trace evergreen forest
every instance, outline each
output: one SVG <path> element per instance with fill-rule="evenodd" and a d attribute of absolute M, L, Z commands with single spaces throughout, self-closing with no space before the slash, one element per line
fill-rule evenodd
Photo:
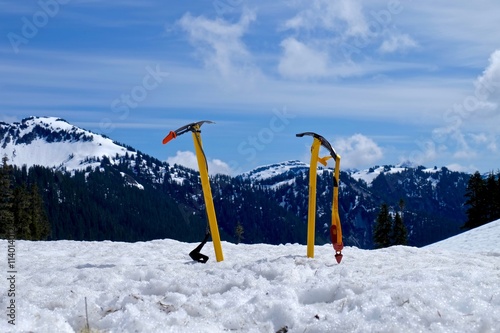
<path fill-rule="evenodd" d="M 0 237 L 7 238 L 9 230 L 15 230 L 16 238 L 31 240 L 75 240 L 98 241 L 106 240 L 132 242 L 168 238 L 189 242 L 200 242 L 208 229 L 204 201 L 197 172 L 178 165 L 170 166 L 150 156 L 138 153 L 134 156 L 116 156 L 120 163 L 112 163 L 105 157 L 98 160 L 100 167 L 70 172 L 37 166 L 25 167 L 9 166 L 5 157 L 0 172 Z M 500 177 L 492 175 L 484 179 L 479 173 L 470 176 L 443 168 L 430 174 L 419 167 L 406 169 L 398 173 L 380 173 L 369 186 L 361 180 L 354 180 L 347 172 L 341 172 L 339 207 L 345 245 L 369 248 L 403 244 L 421 246 L 461 233 L 461 227 L 471 228 L 499 218 L 499 199 Z M 305 243 L 307 230 L 308 170 L 295 170 L 293 174 L 283 174 L 260 181 L 247 178 L 218 175 L 211 177 L 211 187 L 222 241 L 250 243 Z M 330 242 L 328 230 L 331 220 L 331 202 L 333 194 L 333 178 L 331 172 L 318 173 L 317 197 L 316 244 L 324 244 Z M 381 208 L 386 202 L 395 204 L 385 208 L 390 226 L 380 230 Z M 389 234 L 389 240 L 380 242 L 376 235 Z"/>

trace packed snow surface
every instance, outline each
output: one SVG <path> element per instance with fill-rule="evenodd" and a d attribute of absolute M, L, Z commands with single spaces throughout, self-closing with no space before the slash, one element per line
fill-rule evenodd
<path fill-rule="evenodd" d="M 437 249 L 455 251 L 469 251 L 476 253 L 478 252 L 483 254 L 500 257 L 500 220 L 497 221 L 486 224 L 469 231 L 430 245 L 426 246 L 427 249 Z"/>
<path fill-rule="evenodd" d="M 341 264 L 336 263 L 332 246 L 316 246 L 315 258 L 307 258 L 305 245 L 291 244 L 278 246 L 234 244 L 223 242 L 224 261 L 216 263 L 210 242 L 202 252 L 212 257 L 207 264 L 195 263 L 186 255 L 197 245 L 170 240 L 158 240 L 138 243 L 61 241 L 47 242 L 15 241 L 16 265 L 15 283 L 16 325 L 8 324 L 6 310 L 10 298 L 7 293 L 7 269 L 3 269 L 0 332 L 83 332 L 86 324 L 85 298 L 87 302 L 88 321 L 91 332 L 326 332 L 500 332 L 500 220 L 425 248 L 399 246 L 378 250 L 364 250 L 346 246 Z M 0 247 L 7 254 L 7 241 L 1 240 Z"/>

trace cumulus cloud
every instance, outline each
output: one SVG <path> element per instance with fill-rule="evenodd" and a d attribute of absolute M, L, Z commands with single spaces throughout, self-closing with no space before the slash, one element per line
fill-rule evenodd
<path fill-rule="evenodd" d="M 357 134 L 346 138 L 341 138 L 335 141 L 335 146 L 342 160 L 341 163 L 344 168 L 360 168 L 372 165 L 383 157 L 382 149 L 371 139 L 361 134 Z"/>
<path fill-rule="evenodd" d="M 479 76 L 475 83 L 476 90 L 475 91 L 475 97 L 481 101 L 489 101 L 494 103 L 494 105 L 490 105 L 498 112 L 498 104 L 500 101 L 500 50 L 497 50 L 491 54 L 488 67 L 484 70 L 481 76 Z"/>
<path fill-rule="evenodd" d="M 213 20 L 207 18 L 203 16 L 194 17 L 188 13 L 183 16 L 177 23 L 188 33 L 190 41 L 198 50 L 204 60 L 207 67 L 214 68 L 223 76 L 230 76 L 246 67 L 251 60 L 251 56 L 245 45 L 241 39 L 248 29 L 250 23 L 256 19 L 255 13 L 249 11 L 245 11 L 238 22 L 232 24 L 220 18 Z"/>
<path fill-rule="evenodd" d="M 172 157 L 167 158 L 166 162 L 172 165 L 177 164 L 191 169 L 198 170 L 198 164 L 196 154 L 190 151 L 177 151 L 176 155 Z M 221 160 L 217 159 L 214 159 L 207 161 L 209 174 L 212 175 L 221 174 L 232 175 L 233 171 L 229 165 Z"/>

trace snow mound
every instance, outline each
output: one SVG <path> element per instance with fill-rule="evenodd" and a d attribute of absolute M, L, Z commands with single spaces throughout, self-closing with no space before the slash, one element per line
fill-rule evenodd
<path fill-rule="evenodd" d="M 86 325 L 85 298 L 87 302 L 89 326 L 93 332 L 313 332 L 319 333 L 342 332 L 499 332 L 500 320 L 499 258 L 479 253 L 471 256 L 430 247 L 425 249 L 399 246 L 378 250 L 364 250 L 346 246 L 342 263 L 336 263 L 331 245 L 316 246 L 315 258 L 306 258 L 306 246 L 295 244 L 275 246 L 262 244 L 252 245 L 223 243 L 225 260 L 218 263 L 214 260 L 212 243 L 208 243 L 202 252 L 212 257 L 207 264 L 193 263 L 187 254 L 197 245 L 168 240 L 135 243 L 54 241 L 50 242 L 16 241 L 15 287 L 16 326 L 9 325 L 5 313 L 0 323 L 0 332 L 82 332 Z M 0 307 L 5 310 L 12 299 L 5 287 L 1 289 Z M 7 254 L 7 241 L 0 239 L 0 247 Z M 499 240 L 483 235 L 485 243 Z M 498 222 L 493 230 L 498 238 Z M 477 234 L 493 231 L 484 229 Z"/>
<path fill-rule="evenodd" d="M 424 248 L 473 253 L 478 252 L 500 257 L 500 220 L 497 220 L 455 236 L 427 246 Z"/>

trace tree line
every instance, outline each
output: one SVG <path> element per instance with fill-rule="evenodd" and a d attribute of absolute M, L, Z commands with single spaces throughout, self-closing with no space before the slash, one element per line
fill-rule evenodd
<path fill-rule="evenodd" d="M 487 177 L 483 177 L 477 170 L 469 179 L 466 188 L 464 205 L 468 207 L 466 211 L 467 219 L 462 229 L 472 229 L 496 220 L 500 218 L 500 171 L 496 174 L 490 173 Z M 401 198 L 400 203 L 400 211 L 391 215 L 388 205 L 383 203 L 380 208 L 379 213 L 376 219 L 373 234 L 374 245 L 378 248 L 388 247 L 394 245 L 406 245 L 408 242 L 408 233 L 402 218 L 402 214 L 404 206 L 404 202 Z"/>
<path fill-rule="evenodd" d="M 468 208 L 466 212 L 467 216 L 467 220 L 463 227 L 466 229 L 471 229 L 495 220 L 500 219 L 500 172 L 498 172 L 496 176 L 491 172 L 485 179 L 478 171 L 471 176 L 468 182 L 465 195 Z"/>
<path fill-rule="evenodd" d="M 395 245 L 408 245 L 408 234 L 406 226 L 404 223 L 402 218 L 405 204 L 403 198 L 399 202 L 400 211 L 397 211 L 395 215 L 390 213 L 389 206 L 385 203 L 381 205 L 380 211 L 377 217 L 373 233 L 374 243 L 377 248 L 383 248 Z"/>
<path fill-rule="evenodd" d="M 43 200 L 38 187 L 36 183 L 23 182 L 16 186 L 12 172 L 13 168 L 7 164 L 8 159 L 5 155 L 2 159 L 2 165 L 0 169 L 0 238 L 11 238 L 29 240 L 41 240 L 46 239 L 50 234 L 50 225 L 45 210 Z"/>
<path fill-rule="evenodd" d="M 5 159 L 5 165 L 1 170 L 1 216 L 0 237 L 5 237 L 12 225 L 16 225 L 16 239 L 74 240 L 97 241 L 107 240 L 116 241 L 143 241 L 168 238 L 186 242 L 200 241 L 203 237 L 207 224 L 203 197 L 197 173 L 185 168 L 177 166 L 171 171 L 168 165 L 164 165 L 159 161 L 142 155 L 134 158 L 127 156 L 120 157 L 120 163 L 113 164 L 105 157 L 99 158 L 100 167 L 74 171 L 70 173 L 39 166 L 26 167 L 8 166 Z M 226 176 L 218 175 L 210 179 L 221 237 L 227 241 L 243 241 L 276 244 L 288 242 L 298 242 L 306 239 L 306 229 L 292 227 L 300 223 L 299 219 L 271 200 L 267 191 L 254 189 L 250 181 L 239 180 Z M 22 193 L 40 192 L 41 202 L 51 227 L 36 238 L 38 227 L 26 228 L 25 224 L 35 220 L 26 218 L 29 210 L 20 198 Z M 158 169 L 162 166 L 166 167 L 163 175 Z M 133 186 L 139 182 L 144 187 Z M 27 230 L 34 230 L 28 235 Z M 160 182 L 158 177 L 164 177 Z"/>

